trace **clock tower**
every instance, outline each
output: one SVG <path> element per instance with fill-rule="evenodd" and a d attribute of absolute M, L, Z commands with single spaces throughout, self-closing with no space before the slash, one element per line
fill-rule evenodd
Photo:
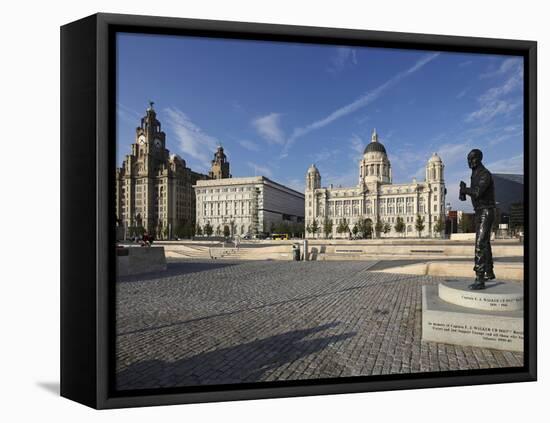
<path fill-rule="evenodd" d="M 138 149 L 138 154 L 141 149 L 146 154 L 157 154 L 157 155 L 165 150 L 165 134 L 161 129 L 161 125 L 156 117 L 156 113 L 153 107 L 154 102 L 150 101 L 149 106 L 146 110 L 146 115 L 141 120 L 141 124 L 136 129 L 136 142 Z"/>
<path fill-rule="evenodd" d="M 186 166 L 185 160 L 166 149 L 166 136 L 162 129 L 152 102 L 149 102 L 145 116 L 141 118 L 139 125 L 136 129 L 135 140 L 131 145 L 131 154 L 127 155 L 121 167 L 117 171 L 116 206 L 117 217 L 124 230 L 124 236 L 129 237 L 146 231 L 161 239 L 172 237 L 177 234 L 193 232 L 195 224 L 195 193 L 193 187 L 197 180 L 209 178 L 208 176 L 193 171 Z"/>

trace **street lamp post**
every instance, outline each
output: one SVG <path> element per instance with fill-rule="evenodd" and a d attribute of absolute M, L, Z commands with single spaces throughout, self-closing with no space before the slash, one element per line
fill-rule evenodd
<path fill-rule="evenodd" d="M 446 203 L 446 209 L 448 218 L 449 216 L 450 224 L 450 228 L 449 239 L 451 238 L 453 231 L 453 220 L 449 215 L 450 211 L 452 210 L 451 203 Z"/>

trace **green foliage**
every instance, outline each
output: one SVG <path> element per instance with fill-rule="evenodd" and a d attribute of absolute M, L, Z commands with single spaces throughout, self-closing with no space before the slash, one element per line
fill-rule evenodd
<path fill-rule="evenodd" d="M 296 222 L 291 225 L 292 236 L 299 237 L 303 237 L 304 231 L 305 231 L 304 224 L 303 222 Z"/>
<path fill-rule="evenodd" d="M 419 234 L 419 237 L 421 237 L 421 232 L 424 230 L 425 226 L 424 221 L 425 223 L 425 218 L 419 214 L 417 214 L 415 224 L 415 228 Z"/>
<path fill-rule="evenodd" d="M 198 224 L 196 225 L 196 229 L 195 231 L 196 235 L 201 236 L 203 233 L 201 226 Z"/>
<path fill-rule="evenodd" d="M 209 223 L 207 223 L 204 227 L 204 232 L 209 238 L 213 233 L 213 228 L 211 224 Z"/>
<path fill-rule="evenodd" d="M 130 237 L 138 237 L 142 236 L 145 232 L 145 228 L 142 226 L 131 226 L 133 227 L 128 227 L 128 231 L 127 236 Z"/>
<path fill-rule="evenodd" d="M 229 237 L 230 235 L 230 229 L 228 225 L 224 225 L 223 230 L 223 236 L 225 237 Z"/>
<path fill-rule="evenodd" d="M 343 233 L 347 233 L 349 232 L 349 228 L 347 220 L 344 218 L 340 223 L 337 228 L 337 233 L 341 234 Z"/>
<path fill-rule="evenodd" d="M 363 219 L 358 221 L 358 232 L 360 232 L 363 239 L 364 238 L 365 239 L 371 236 L 373 229 L 372 221 L 369 219 Z"/>
<path fill-rule="evenodd" d="M 324 225 L 324 229 L 325 237 L 327 237 L 332 234 L 333 228 L 333 221 L 330 219 L 325 219 Z"/>
<path fill-rule="evenodd" d="M 358 236 L 357 235 L 359 231 L 357 224 L 355 224 L 352 229 L 352 232 L 354 236 Z"/>
<path fill-rule="evenodd" d="M 444 230 L 445 226 L 445 224 L 443 218 L 440 216 L 437 220 L 434 225 L 434 232 L 438 234 L 439 234 Z"/>
<path fill-rule="evenodd" d="M 394 228 L 396 232 L 401 234 L 405 232 L 406 226 L 404 221 L 402 217 L 398 216 L 396 219 L 396 224 L 395 222 Z"/>
<path fill-rule="evenodd" d="M 311 225 L 311 233 L 315 234 L 314 235 L 318 232 L 320 228 L 316 219 L 314 219 Z"/>
<path fill-rule="evenodd" d="M 375 225 L 375 231 L 377 236 L 379 236 L 382 231 L 383 231 L 384 227 L 384 226 L 383 222 L 379 219 L 378 219 Z"/>
<path fill-rule="evenodd" d="M 385 222 L 383 226 L 383 233 L 386 234 L 390 232 L 391 230 L 391 225 L 387 222 Z"/>

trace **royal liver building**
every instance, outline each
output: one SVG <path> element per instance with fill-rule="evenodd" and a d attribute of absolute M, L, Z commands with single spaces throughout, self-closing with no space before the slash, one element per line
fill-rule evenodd
<path fill-rule="evenodd" d="M 417 182 L 414 178 L 411 183 L 393 184 L 391 165 L 384 146 L 378 139 L 377 131 L 373 131 L 371 142 L 366 147 L 359 163 L 359 183 L 353 187 L 321 187 L 321 174 L 315 165 L 311 165 L 307 172 L 305 198 L 306 196 L 306 227 L 318 226 L 319 230 L 306 232 L 308 237 L 316 237 L 329 236 L 346 238 L 350 236 L 355 225 L 361 226 L 360 222 L 368 221 L 372 229 L 372 236 L 398 236 L 402 237 L 435 236 L 441 235 L 437 230 L 444 216 L 445 195 L 444 166 L 440 157 L 435 152 L 426 165 L 425 181 Z M 398 218 L 402 218 L 404 224 L 400 233 L 395 228 Z M 326 222 L 332 222 L 332 234 L 325 234 L 324 229 L 330 227 Z M 420 233 L 416 224 L 419 219 L 424 227 Z M 341 226 L 346 226 L 345 232 Z"/>

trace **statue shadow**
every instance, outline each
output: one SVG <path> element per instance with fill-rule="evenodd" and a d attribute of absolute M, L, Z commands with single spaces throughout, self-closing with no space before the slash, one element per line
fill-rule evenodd
<path fill-rule="evenodd" d="M 116 378 L 117 389 L 124 390 L 174 387 L 221 384 L 250 383 L 266 380 L 270 373 L 286 364 L 295 362 L 325 349 L 331 345 L 353 337 L 357 332 L 350 332 L 334 335 L 304 339 L 320 332 L 335 327 L 339 323 L 330 323 L 307 329 L 295 330 L 233 346 L 200 353 L 193 356 L 181 359 L 173 362 L 161 360 L 147 360 L 135 363 L 117 373 Z"/>

